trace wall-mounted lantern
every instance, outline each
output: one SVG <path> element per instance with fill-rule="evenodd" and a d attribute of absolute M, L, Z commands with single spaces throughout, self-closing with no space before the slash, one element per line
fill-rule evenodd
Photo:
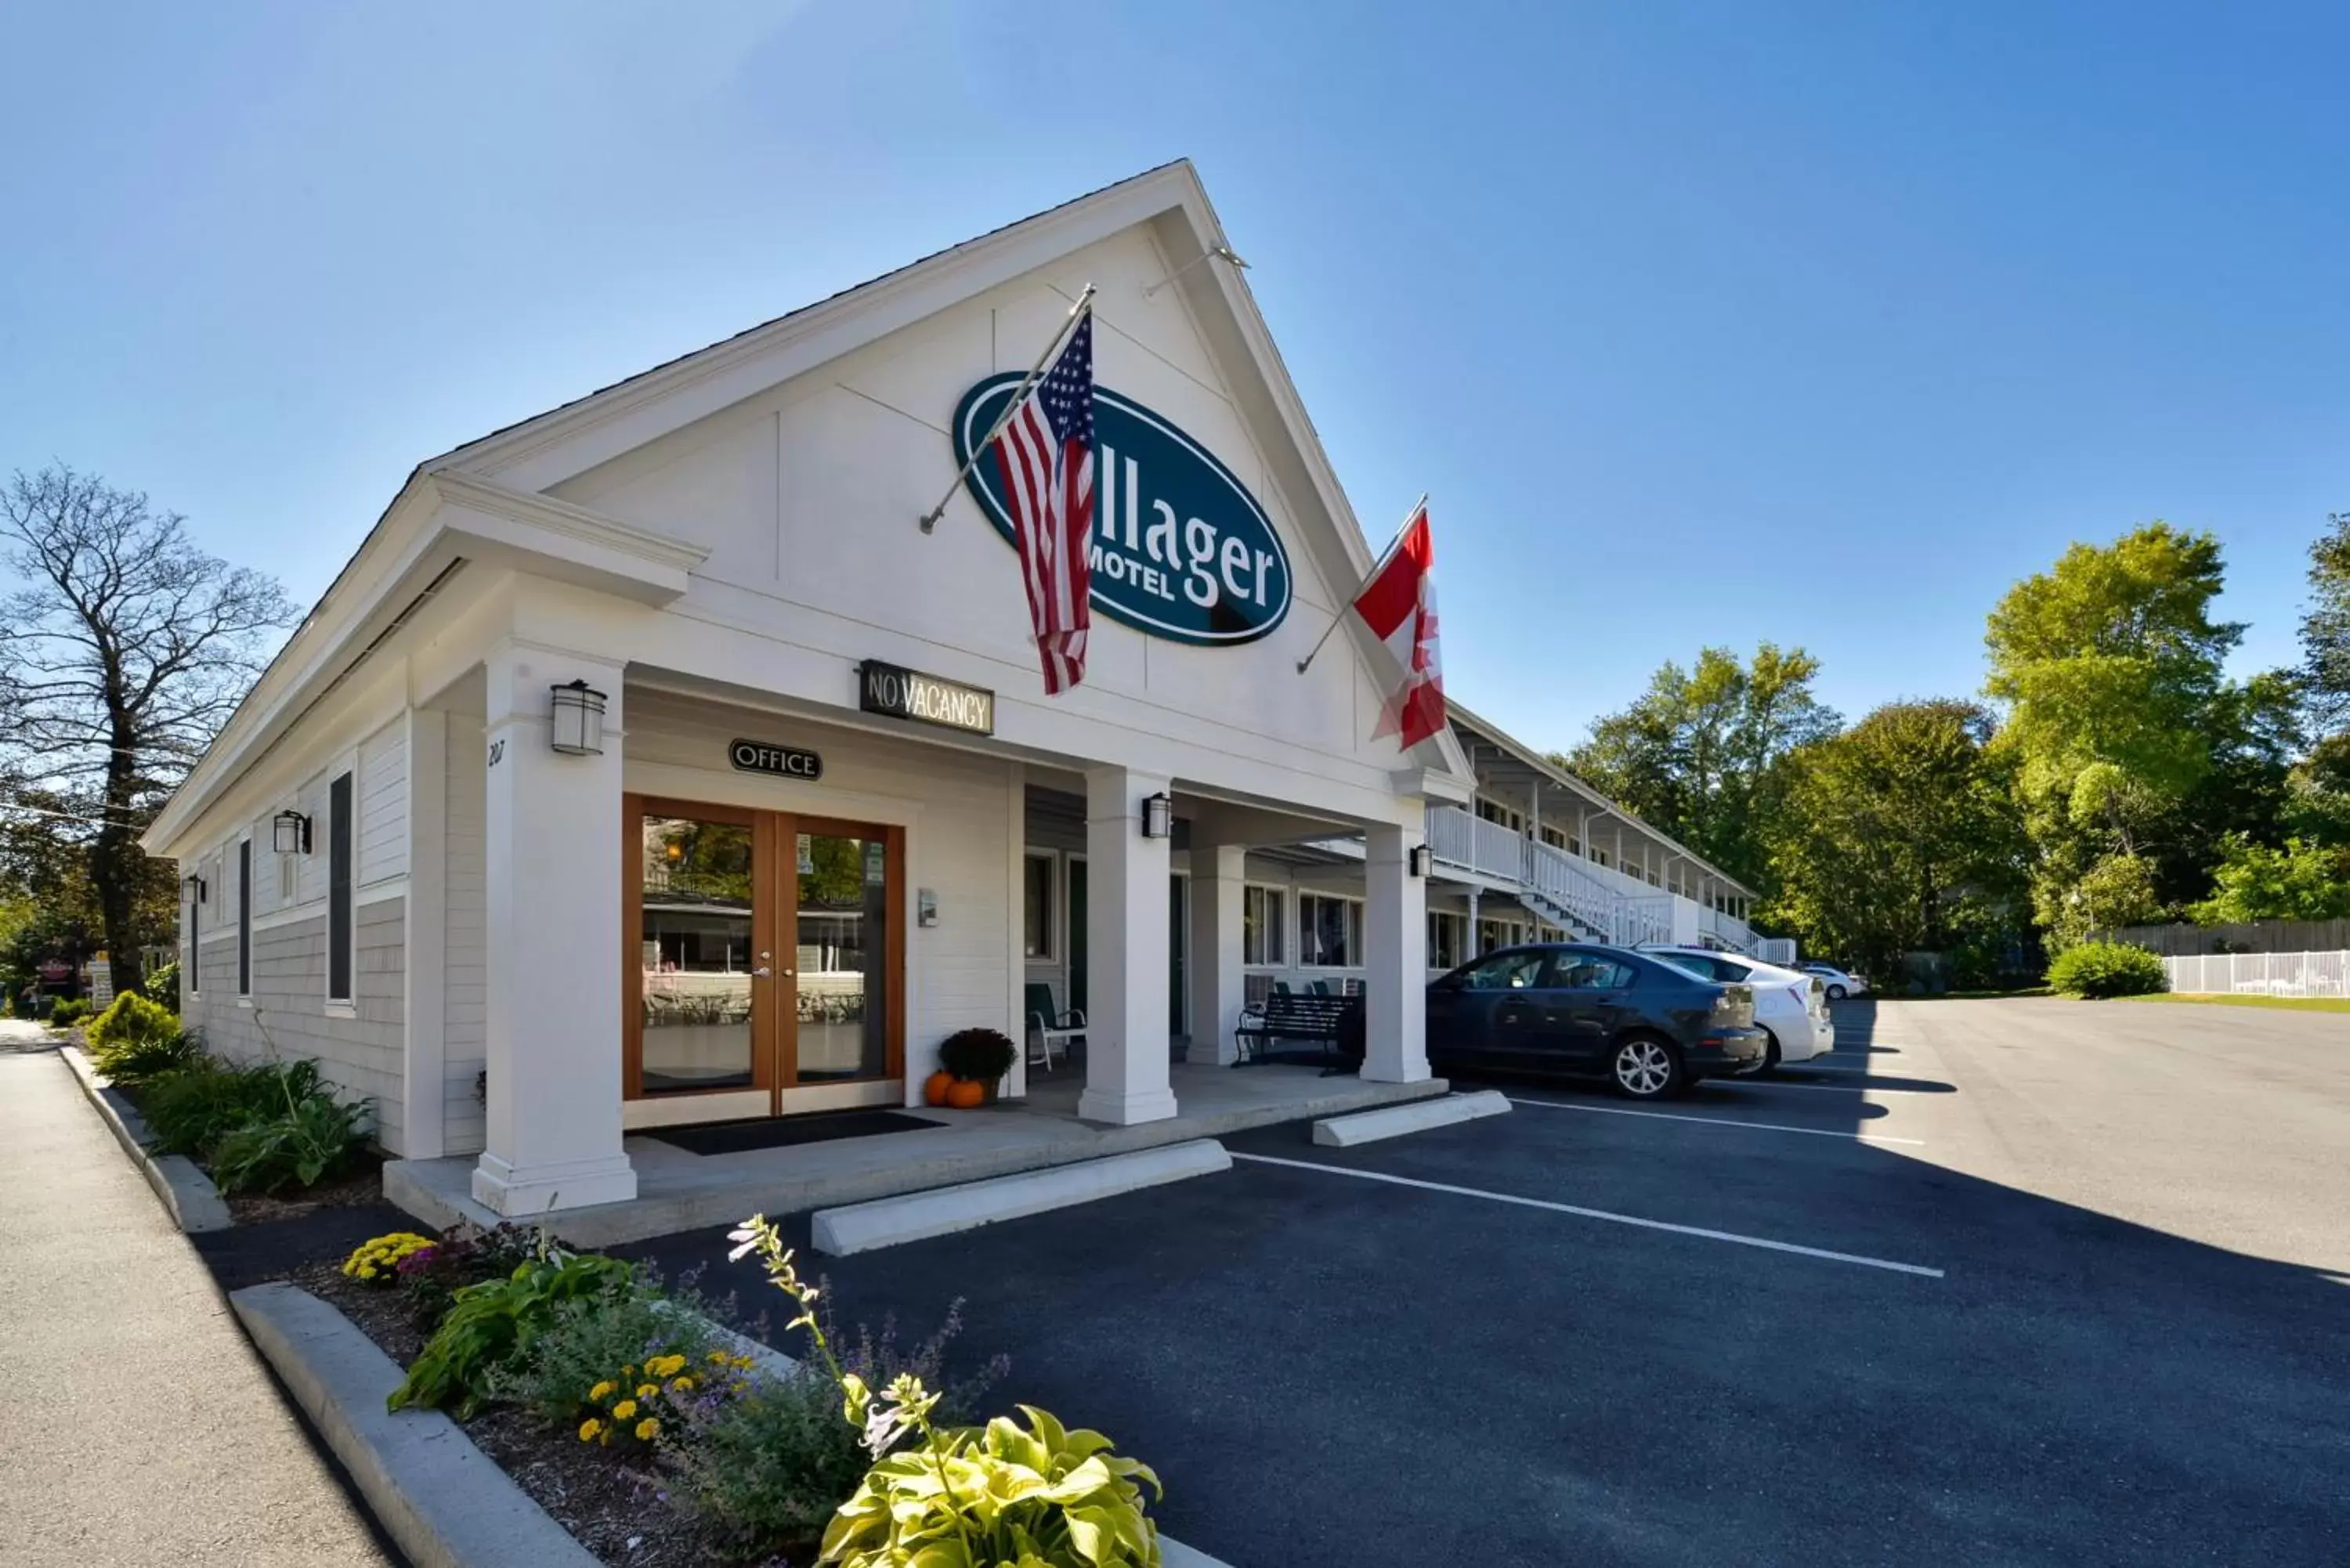
<path fill-rule="evenodd" d="M 302 813 L 289 809 L 277 814 L 272 818 L 274 852 L 281 855 L 293 854 L 307 855 L 311 848 L 311 830 L 310 818 Z"/>
<path fill-rule="evenodd" d="M 1171 834 L 1171 798 L 1162 792 L 1147 797 L 1142 802 L 1141 831 L 1144 837 L 1153 839 L 1167 839 Z"/>
<path fill-rule="evenodd" d="M 1413 846 L 1409 853 L 1408 859 L 1409 874 L 1414 877 L 1424 878 L 1430 876 L 1432 869 L 1432 846 L 1424 843 Z"/>
<path fill-rule="evenodd" d="M 603 752 L 602 731 L 607 695 L 589 687 L 583 679 L 552 686 L 551 743 L 553 751 L 568 755 L 598 755 Z"/>
<path fill-rule="evenodd" d="M 183 879 L 183 885 L 188 890 L 192 900 L 200 904 L 206 901 L 206 886 L 203 878 L 198 875 L 191 875 Z"/>

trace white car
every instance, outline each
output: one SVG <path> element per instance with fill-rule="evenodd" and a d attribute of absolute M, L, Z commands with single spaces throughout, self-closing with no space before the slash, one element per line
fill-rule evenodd
<path fill-rule="evenodd" d="M 1819 979 L 1823 983 L 1826 997 L 1831 1002 L 1866 994 L 1869 988 L 1865 976 L 1822 962 L 1807 962 L 1801 965 L 1803 971 Z"/>
<path fill-rule="evenodd" d="M 1831 1053 L 1835 1049 L 1834 1031 L 1827 1009 L 1825 982 L 1817 975 L 1769 964 L 1742 955 L 1697 947 L 1644 946 L 1639 950 L 1708 980 L 1749 983 L 1754 998 L 1754 1023 L 1770 1036 L 1762 1072 L 1783 1064 L 1803 1063 Z"/>

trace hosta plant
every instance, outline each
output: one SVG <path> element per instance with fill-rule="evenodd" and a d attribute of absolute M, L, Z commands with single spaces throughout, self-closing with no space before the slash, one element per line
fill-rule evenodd
<path fill-rule="evenodd" d="M 800 1309 L 789 1327 L 806 1330 L 819 1365 L 842 1393 L 844 1419 L 860 1430 L 872 1462 L 856 1493 L 837 1511 L 825 1534 L 820 1563 L 861 1568 L 1154 1568 L 1162 1562 L 1156 1526 L 1148 1516 L 1142 1487 L 1163 1496 L 1157 1476 L 1145 1464 L 1114 1454 L 1110 1440 L 1094 1430 L 1069 1430 L 1046 1412 L 1022 1405 L 1025 1424 L 1000 1417 L 979 1428 L 940 1426 L 931 1418 L 940 1398 L 911 1374 L 900 1375 L 878 1392 L 837 1363 L 814 1310 L 818 1292 L 800 1280 L 775 1226 L 755 1216 L 732 1235 L 735 1259 L 757 1251 L 772 1282 Z"/>

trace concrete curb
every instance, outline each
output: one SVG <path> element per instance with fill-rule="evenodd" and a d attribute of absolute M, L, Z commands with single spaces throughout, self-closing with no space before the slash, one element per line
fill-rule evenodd
<path fill-rule="evenodd" d="M 445 1415 L 438 1411 L 387 1412 L 384 1400 L 401 1380 L 400 1369 L 332 1305 L 295 1286 L 277 1282 L 234 1292 L 229 1301 L 249 1334 L 354 1481 L 381 1525 L 416 1568 L 600 1568 L 598 1561 L 537 1505 Z"/>
<path fill-rule="evenodd" d="M 1312 1137 L 1315 1146 L 1346 1147 L 1508 1112 L 1513 1108 L 1505 1095 L 1491 1090 L 1417 1102 L 1315 1122 Z"/>
<path fill-rule="evenodd" d="M 66 1044 L 58 1052 L 90 1102 L 183 1233 L 203 1232 L 231 1228 L 234 1219 L 213 1181 L 185 1156 L 153 1154 L 155 1138 L 135 1108 L 95 1070 L 79 1045 Z"/>
<path fill-rule="evenodd" d="M 842 1256 L 903 1243 L 1087 1202 L 1144 1188 L 1232 1168 L 1231 1157 L 1216 1139 L 1201 1139 L 817 1211 L 812 1218 L 812 1246 L 818 1251 Z"/>

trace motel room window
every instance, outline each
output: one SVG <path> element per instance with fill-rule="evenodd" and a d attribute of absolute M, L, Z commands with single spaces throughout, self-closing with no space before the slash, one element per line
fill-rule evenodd
<path fill-rule="evenodd" d="M 1024 869 L 1024 916 L 1025 957 L 1032 961 L 1049 961 L 1054 958 L 1053 922 L 1055 880 L 1055 863 L 1052 856 L 1032 854 L 1025 857 Z"/>
<path fill-rule="evenodd" d="M 1568 847 L 1567 836 L 1560 830 L 1553 827 L 1545 826 L 1541 831 L 1541 836 L 1544 841 L 1555 848 L 1565 850 Z"/>
<path fill-rule="evenodd" d="M 1484 918 L 1478 922 L 1479 951 L 1489 951 L 1515 945 L 1520 940 L 1521 929 L 1516 923 Z"/>
<path fill-rule="evenodd" d="M 1451 971 L 1465 961 L 1466 915 L 1439 910 L 1427 912 L 1427 966 L 1432 969 Z"/>
<path fill-rule="evenodd" d="M 1299 961 L 1304 967 L 1350 968 L 1357 964 L 1360 904 L 1355 900 L 1309 894 L 1299 895 L 1302 949 Z"/>
<path fill-rule="evenodd" d="M 328 789 L 328 849 L 329 866 L 328 999 L 348 1002 L 352 998 L 353 888 L 353 774 L 347 773 L 336 775 Z"/>
<path fill-rule="evenodd" d="M 249 837 L 238 843 L 237 902 L 237 995 L 249 996 L 252 989 L 253 846 Z"/>
<path fill-rule="evenodd" d="M 1475 804 L 1477 815 L 1486 821 L 1507 826 L 1513 832 L 1521 830 L 1522 819 L 1519 813 L 1498 803 L 1480 796 Z"/>
<path fill-rule="evenodd" d="M 1275 967 L 1285 962 L 1285 943 L 1284 936 L 1284 894 L 1279 889 L 1253 886 L 1244 888 L 1243 902 L 1243 964 Z"/>

